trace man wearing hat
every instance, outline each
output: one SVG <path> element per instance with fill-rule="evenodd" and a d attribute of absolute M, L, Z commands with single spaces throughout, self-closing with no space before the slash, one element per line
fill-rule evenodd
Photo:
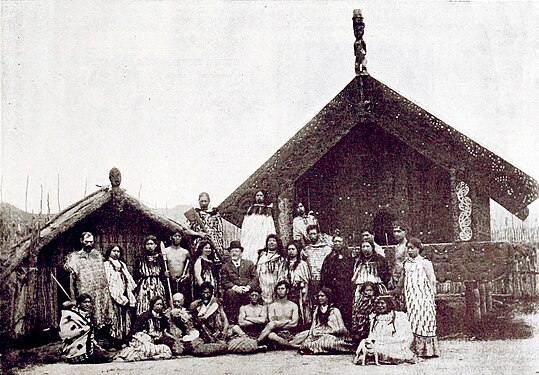
<path fill-rule="evenodd" d="M 228 249 L 230 254 L 230 260 L 223 265 L 220 271 L 221 286 L 223 290 L 224 310 L 231 324 L 237 324 L 238 315 L 240 306 L 244 305 L 249 303 L 249 291 L 258 287 L 258 280 L 256 268 L 253 262 L 242 258 L 243 249 L 239 240 L 231 241 Z"/>

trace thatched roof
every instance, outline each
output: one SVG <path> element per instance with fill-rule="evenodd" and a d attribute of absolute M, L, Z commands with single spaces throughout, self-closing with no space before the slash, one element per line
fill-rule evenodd
<path fill-rule="evenodd" d="M 111 201 L 115 204 L 119 204 L 123 208 L 127 206 L 137 212 L 142 216 L 171 231 L 190 232 L 187 228 L 181 224 L 160 215 L 156 213 L 135 198 L 129 195 L 122 189 L 117 186 L 112 188 L 104 187 L 66 208 L 53 217 L 40 229 L 38 233 L 29 236 L 13 248 L 9 258 L 3 266 L 3 270 L 0 274 L 0 280 L 3 280 L 20 265 L 23 260 L 29 256 L 35 256 L 56 237 L 72 228 L 79 222 L 93 213 Z"/>
<path fill-rule="evenodd" d="M 244 211 L 245 201 L 252 199 L 252 193 L 257 189 L 270 189 L 275 196 L 286 186 L 299 178 L 355 127 L 360 127 L 367 122 L 393 135 L 405 144 L 447 170 L 452 169 L 466 174 L 477 186 L 509 211 L 524 220 L 528 214 L 527 206 L 539 197 L 539 185 L 537 181 L 506 161 L 480 145 L 371 76 L 362 75 L 356 77 L 308 123 L 230 195 L 220 204 L 220 209 L 230 221 L 239 225 Z M 360 110 L 360 84 L 363 88 L 364 99 L 370 102 L 370 115 L 366 117 L 364 111 Z"/>

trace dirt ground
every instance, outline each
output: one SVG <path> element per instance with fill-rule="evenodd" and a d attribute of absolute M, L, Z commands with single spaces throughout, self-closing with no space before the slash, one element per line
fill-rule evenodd
<path fill-rule="evenodd" d="M 534 328 L 534 336 L 530 339 L 516 340 L 477 341 L 473 340 L 444 340 L 440 342 L 442 357 L 423 361 L 415 365 L 379 366 L 370 365 L 363 367 L 352 364 L 353 355 L 334 355 L 306 356 L 291 352 L 270 352 L 246 356 L 230 355 L 208 358 L 196 358 L 188 356 L 170 360 L 129 363 L 116 362 L 99 365 L 71 365 L 63 363 L 31 367 L 16 371 L 17 374 L 67 375 L 98 374 L 123 374 L 128 375 L 153 374 L 163 375 L 177 373 L 197 374 L 201 373 L 216 374 L 271 374 L 275 375 L 282 374 L 367 374 L 371 375 L 384 374 L 459 374 L 463 375 L 474 374 L 539 374 L 539 314 L 524 317 Z"/>

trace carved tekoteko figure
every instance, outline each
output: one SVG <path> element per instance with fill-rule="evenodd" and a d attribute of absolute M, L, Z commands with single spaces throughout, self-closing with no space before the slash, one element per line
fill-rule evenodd
<path fill-rule="evenodd" d="M 356 40 L 354 44 L 354 51 L 356 58 L 355 63 L 355 67 L 356 75 L 367 74 L 366 65 L 366 59 L 365 59 L 367 51 L 366 44 L 363 39 L 365 27 L 364 19 L 362 13 L 360 9 L 355 9 L 353 12 L 353 27 Z"/>

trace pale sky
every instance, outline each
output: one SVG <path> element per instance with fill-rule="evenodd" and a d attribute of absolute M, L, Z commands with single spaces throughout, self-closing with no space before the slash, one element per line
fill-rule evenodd
<path fill-rule="evenodd" d="M 136 198 L 141 184 L 141 200 L 151 207 L 172 207 L 178 204 L 195 204 L 200 191 L 209 191 L 215 206 L 225 198 L 345 87 L 354 77 L 352 10 L 361 7 L 365 18 L 368 68 L 370 74 L 535 178 L 539 180 L 538 154 L 539 78 L 539 4 L 528 2 L 404 2 L 370 1 L 192 2 L 168 1 L 108 2 L 2 1 L 1 6 L 1 154 L 2 200 L 24 209 L 26 179 L 29 174 L 28 211 L 40 211 L 40 184 L 50 194 L 52 211 L 57 209 L 57 176 L 60 175 L 60 201 L 62 209 L 83 197 L 86 180 L 88 193 L 108 183 L 108 172 L 113 165 L 123 172 L 122 187 Z"/>

